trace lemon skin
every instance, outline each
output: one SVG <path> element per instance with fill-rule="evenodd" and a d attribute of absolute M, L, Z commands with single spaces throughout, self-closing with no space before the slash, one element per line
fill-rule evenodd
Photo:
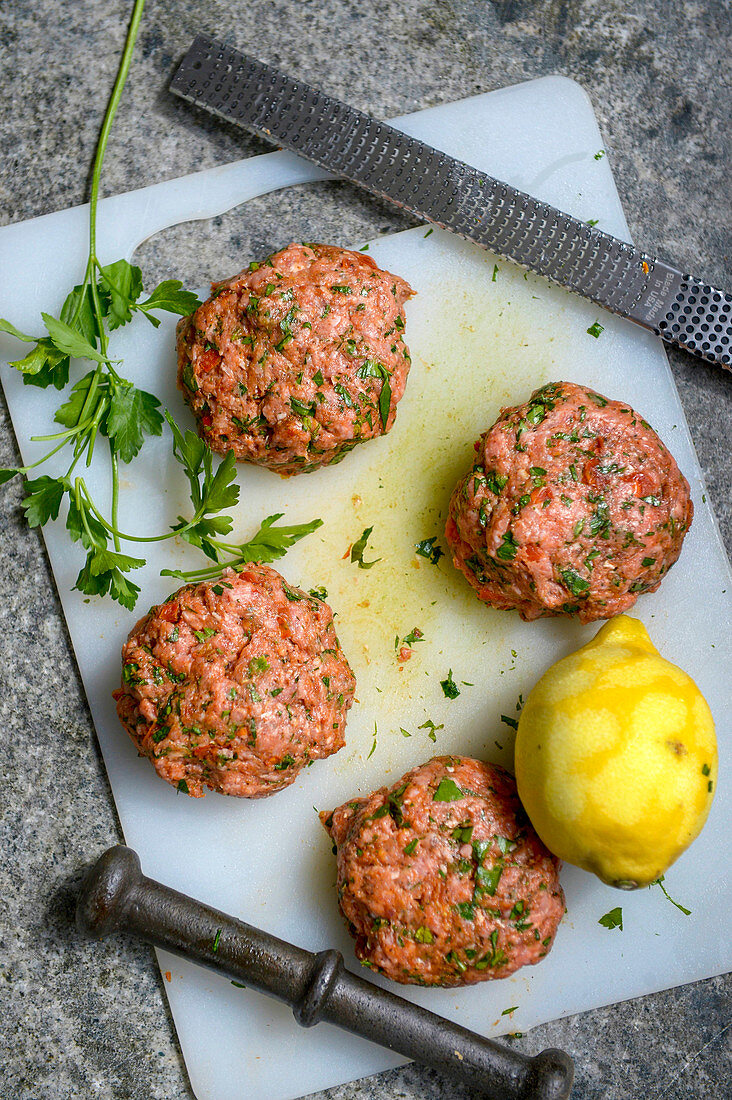
<path fill-rule="evenodd" d="M 551 667 L 529 695 L 520 717 L 515 750 L 515 767 L 519 796 L 536 831 L 553 854 L 599 876 L 605 883 L 629 890 L 657 880 L 699 834 L 708 815 L 717 783 L 717 750 L 711 710 L 691 677 L 659 655 L 641 621 L 622 615 L 606 623 L 591 642 Z"/>

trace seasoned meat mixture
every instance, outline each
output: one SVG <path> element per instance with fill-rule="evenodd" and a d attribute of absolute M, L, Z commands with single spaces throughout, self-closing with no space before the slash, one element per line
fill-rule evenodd
<path fill-rule="evenodd" d="M 456 567 L 462 571 L 483 602 L 499 609 L 516 609 L 525 621 L 556 614 L 577 614 L 582 622 L 610 618 L 631 608 L 640 593 L 655 591 L 679 554 L 693 515 L 689 486 L 671 454 L 647 422 L 626 403 L 610 400 L 583 386 L 558 381 L 538 389 L 524 405 L 503 409 L 496 423 L 477 440 L 475 465 L 457 485 L 450 502 L 446 533 Z"/>
<path fill-rule="evenodd" d="M 500 767 L 465 758 L 447 756 L 434 759 L 404 775 L 395 785 L 349 802 L 320 818 L 335 843 L 339 905 L 356 943 L 356 954 L 362 963 L 398 982 L 423 985 L 458 986 L 507 976 L 524 965 L 537 963 L 550 949 L 564 910 L 564 897 L 558 878 L 558 862 L 540 842 L 521 807 L 513 777 Z"/>
<path fill-rule="evenodd" d="M 236 277 L 213 285 L 211 298 L 178 325 L 178 383 L 196 418 L 201 436 L 220 454 L 232 448 L 237 458 L 287 474 L 310 471 L 337 461 L 360 442 L 379 436 L 391 429 L 407 380 L 411 360 L 404 339 L 404 305 L 413 292 L 405 280 L 380 269 L 368 255 L 326 245 L 293 244 L 260 263 L 253 263 Z"/>
<path fill-rule="evenodd" d="M 227 569 L 218 580 L 185 586 L 137 623 L 122 650 L 122 687 L 114 693 L 119 717 L 142 755 L 148 756 L 160 777 L 193 797 L 203 797 L 206 788 L 226 794 L 251 798 L 267 796 L 291 784 L 303 766 L 343 748 L 346 714 L 353 701 L 355 680 L 335 633 L 332 610 L 326 603 L 289 584 L 271 567 L 253 564 L 237 572 Z"/>

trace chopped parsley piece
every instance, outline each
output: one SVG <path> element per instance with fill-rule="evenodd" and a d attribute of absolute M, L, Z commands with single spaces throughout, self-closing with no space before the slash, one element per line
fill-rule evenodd
<path fill-rule="evenodd" d="M 586 223 L 589 227 L 593 227 L 597 225 L 599 219 L 588 219 Z"/>
<path fill-rule="evenodd" d="M 437 543 L 437 535 L 431 538 L 423 540 L 414 545 L 417 554 L 429 560 L 435 566 L 445 553 Z"/>
<path fill-rule="evenodd" d="M 623 929 L 622 907 L 615 907 L 602 916 L 597 923 L 608 929 L 619 928 L 622 933 Z"/>
<path fill-rule="evenodd" d="M 270 667 L 267 657 L 264 655 L 259 655 L 249 661 L 248 669 L 250 675 L 254 675 L 266 672 Z"/>
<path fill-rule="evenodd" d="M 487 471 L 485 477 L 486 485 L 488 489 L 496 495 L 499 495 L 502 490 L 508 482 L 508 476 L 504 475 L 499 475 L 493 471 Z"/>
<path fill-rule="evenodd" d="M 372 756 L 376 748 L 377 744 L 377 724 L 375 721 L 374 726 L 374 737 L 372 746 L 367 757 L 367 761 Z"/>
<path fill-rule="evenodd" d="M 503 536 L 502 541 L 496 551 L 496 557 L 502 560 L 511 561 L 515 559 L 518 548 L 518 545 L 513 536 L 512 532 L 508 531 Z"/>
<path fill-rule="evenodd" d="M 512 1006 L 502 1011 L 501 1015 L 503 1016 L 511 1014 L 518 1009 L 519 1006 Z"/>
<path fill-rule="evenodd" d="M 583 578 L 572 567 L 566 567 L 559 570 L 562 580 L 563 585 L 575 596 L 580 596 L 587 592 L 590 583 Z"/>
<path fill-rule="evenodd" d="M 319 586 L 309 590 L 309 595 L 315 599 L 322 600 L 327 600 L 328 593 L 324 586 Z"/>
<path fill-rule="evenodd" d="M 218 928 L 215 935 L 212 947 L 212 953 L 217 953 L 222 929 Z"/>
<path fill-rule="evenodd" d="M 145 683 L 145 679 L 135 674 L 139 671 L 139 665 L 134 662 L 128 662 L 123 667 L 122 677 L 125 683 L 132 685 Z"/>
<path fill-rule="evenodd" d="M 290 754 L 286 754 L 278 764 L 274 765 L 274 770 L 281 771 L 286 769 L 295 765 L 295 760 Z"/>
<path fill-rule="evenodd" d="M 461 693 L 453 678 L 452 669 L 450 669 L 448 673 L 448 677 L 444 680 L 440 682 L 443 692 L 446 698 L 453 699 L 457 698 Z"/>
<path fill-rule="evenodd" d="M 514 718 L 504 715 L 500 715 L 502 722 L 515 730 L 519 729 L 518 728 L 518 722 Z"/>
<path fill-rule="evenodd" d="M 403 850 L 404 854 L 408 855 L 412 855 L 415 851 L 419 842 L 419 838 L 416 837 L 406 845 Z"/>
<path fill-rule="evenodd" d="M 492 896 L 495 894 L 503 869 L 502 864 L 498 863 L 489 868 L 487 868 L 480 863 L 476 869 L 475 882 L 476 880 L 475 894 L 477 898 L 485 894 Z M 473 846 L 475 851 L 476 845 Z"/>
<path fill-rule="evenodd" d="M 471 824 L 469 825 L 460 825 L 453 829 L 451 834 L 452 838 L 461 843 L 471 843 L 474 826 Z"/>
<path fill-rule="evenodd" d="M 432 944 L 434 940 L 433 934 L 429 928 L 425 926 L 419 926 L 414 933 L 414 939 L 418 942 L 425 944 Z"/>
<path fill-rule="evenodd" d="M 645 557 L 642 561 L 642 567 L 647 568 L 655 564 L 656 559 L 652 557 Z"/>
<path fill-rule="evenodd" d="M 350 286 L 344 285 L 332 285 L 330 288 L 332 292 L 337 293 L 344 294 L 351 294 L 352 290 Z"/>
<path fill-rule="evenodd" d="M 600 325 L 599 321 L 595 321 L 587 330 L 587 333 L 597 339 L 604 330 L 604 326 Z M 590 395 L 590 396 L 594 398 L 594 395 Z"/>
<path fill-rule="evenodd" d="M 604 149 L 600 149 L 599 151 L 595 153 L 593 159 L 598 160 L 602 159 L 603 158 L 605 154 L 605 150 Z"/>
<path fill-rule="evenodd" d="M 450 777 L 443 777 L 438 786 L 433 797 L 433 801 L 444 802 L 451 802 L 459 800 L 463 798 L 464 794 L 460 787 Z"/>
<path fill-rule="evenodd" d="M 529 422 L 531 424 L 535 426 L 541 423 L 544 419 L 546 415 L 546 406 L 542 403 L 538 402 L 531 405 L 527 411 L 526 418 Z"/>
<path fill-rule="evenodd" d="M 193 633 L 198 642 L 202 643 L 209 638 L 216 635 L 219 632 L 214 628 L 207 627 L 200 631 L 194 630 Z"/>
<path fill-rule="evenodd" d="M 499 269 L 497 264 L 494 264 L 491 281 L 496 283 L 497 276 Z"/>
<path fill-rule="evenodd" d="M 337 383 L 334 387 L 335 392 L 338 393 L 348 407 L 356 409 L 357 405 L 348 391 L 342 383 Z"/>
<path fill-rule="evenodd" d="M 189 792 L 187 783 L 185 779 L 178 780 L 178 783 L 176 789 L 178 792 L 182 792 L 188 794 Z"/>
<path fill-rule="evenodd" d="M 610 524 L 609 506 L 604 500 L 600 499 L 596 510 L 589 519 L 589 535 L 592 537 L 606 530 Z"/>
<path fill-rule="evenodd" d="M 419 729 L 427 729 L 429 739 L 436 743 L 436 732 L 439 730 L 444 728 L 444 724 L 435 725 L 431 719 L 429 719 L 417 728 Z"/>
<path fill-rule="evenodd" d="M 315 402 L 307 404 L 301 402 L 295 398 L 291 397 L 289 400 L 292 411 L 298 416 L 311 418 L 314 416 L 316 409 Z"/>
<path fill-rule="evenodd" d="M 373 525 L 363 530 L 362 534 L 359 538 L 352 546 L 350 552 L 350 559 L 351 563 L 357 563 L 359 568 L 364 569 L 369 569 L 383 559 L 375 559 L 367 563 L 363 557 L 369 538 L 373 530 Z"/>
<path fill-rule="evenodd" d="M 466 920 L 474 922 L 475 912 L 473 904 L 468 902 L 458 903 L 457 909 L 461 917 Z"/>
<path fill-rule="evenodd" d="M 381 378 L 383 383 L 379 399 L 379 411 L 383 429 L 386 429 L 391 403 L 392 393 L 390 383 L 390 373 L 384 365 L 375 360 L 366 360 L 358 370 L 357 375 L 362 378 L 372 377 Z"/>

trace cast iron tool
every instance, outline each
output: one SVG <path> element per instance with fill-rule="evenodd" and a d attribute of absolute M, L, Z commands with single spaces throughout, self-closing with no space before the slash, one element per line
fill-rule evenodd
<path fill-rule="evenodd" d="M 707 360 L 732 370 L 732 297 L 624 242 L 425 144 L 416 139 L 207 36 L 198 35 L 173 78 L 170 90 L 184 99 L 259 134 L 427 220 L 539 274 Z"/>
<path fill-rule="evenodd" d="M 481 1037 L 345 970 L 341 954 L 333 949 L 314 954 L 279 939 L 144 876 L 136 852 L 120 844 L 106 851 L 86 874 L 77 903 L 77 924 L 82 931 L 99 940 L 118 929 L 199 963 L 291 1005 L 297 1022 L 306 1027 L 326 1021 L 434 1068 L 467 1088 L 471 1096 L 505 1100 L 565 1100 L 570 1096 L 574 1065 L 566 1053 L 550 1048 L 531 1058 Z"/>

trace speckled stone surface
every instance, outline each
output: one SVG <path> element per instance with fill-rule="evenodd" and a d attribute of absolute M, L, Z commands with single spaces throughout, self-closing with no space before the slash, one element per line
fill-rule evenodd
<path fill-rule="evenodd" d="M 105 193 L 130 189 L 262 151 L 264 145 L 175 101 L 166 92 L 166 80 L 196 31 L 207 30 L 383 118 L 558 72 L 579 80 L 592 97 L 635 241 L 722 286 L 729 283 L 728 138 L 731 106 L 724 75 L 729 53 L 729 5 L 710 0 L 395 0 L 227 0 L 150 0 L 105 167 Z M 120 838 L 113 805 L 41 540 L 19 518 L 20 488 L 13 481 L 0 492 L 0 713 L 3 729 L 0 888 L 0 1095 L 6 1100 L 57 1100 L 80 1097 L 175 1100 L 192 1096 L 151 950 L 127 943 L 83 944 L 72 924 L 74 891 L 83 862 Z M 87 197 L 88 172 L 108 91 L 114 78 L 130 5 L 86 0 L 15 0 L 0 7 L 0 222 L 13 222 L 80 203 Z M 545 1025 L 513 1042 L 530 1053 L 553 1044 L 571 1051 L 577 1064 L 576 1100 L 692 1100 L 725 1095 L 731 1079 L 729 979 L 718 978 Z M 147 281 L 174 276 L 199 286 L 292 239 L 326 239 L 345 244 L 406 226 L 409 220 L 344 185 L 326 184 L 270 195 L 211 223 L 176 227 L 146 245 L 139 257 Z M 723 427 L 732 413 L 732 378 L 681 353 L 671 353 L 672 368 L 727 545 L 732 541 L 729 445 Z M 462 1100 L 465 1095 L 427 1070 L 412 1066 L 319 1094 L 320 1100 Z M 18 455 L 4 405 L 0 405 L 0 465 L 16 464 Z"/>

